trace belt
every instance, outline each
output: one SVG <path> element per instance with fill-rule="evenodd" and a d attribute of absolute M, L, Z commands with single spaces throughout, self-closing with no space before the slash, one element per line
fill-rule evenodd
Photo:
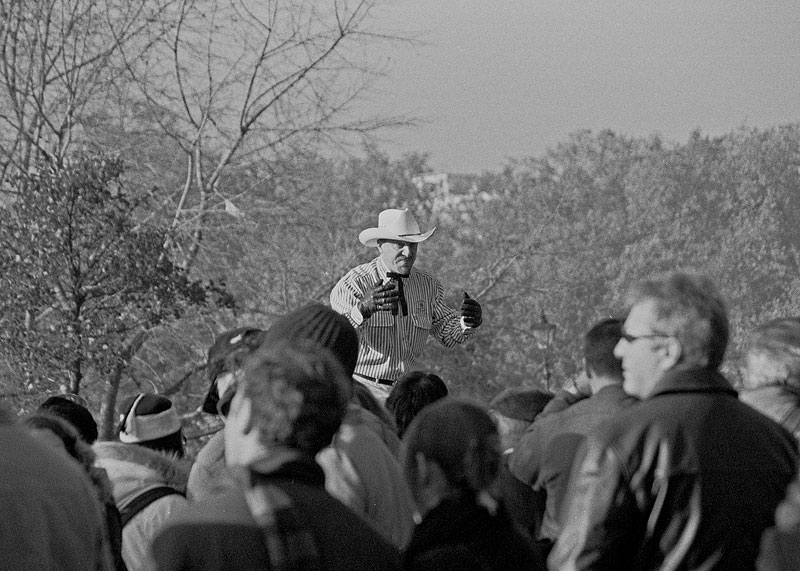
<path fill-rule="evenodd" d="M 389 386 L 393 386 L 395 381 L 392 380 L 376 378 L 359 373 L 354 373 L 354 375 L 369 381 L 382 385 Z"/>

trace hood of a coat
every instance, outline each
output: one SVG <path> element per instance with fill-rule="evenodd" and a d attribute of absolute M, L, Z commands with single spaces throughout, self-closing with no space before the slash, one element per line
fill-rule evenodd
<path fill-rule="evenodd" d="M 120 505 L 125 499 L 145 488 L 167 485 L 185 494 L 188 479 L 189 467 L 188 463 L 173 454 L 155 451 L 135 444 L 127 444 L 116 442 L 99 442 L 92 445 L 97 456 L 96 465 L 104 469 L 112 483 L 114 500 Z"/>

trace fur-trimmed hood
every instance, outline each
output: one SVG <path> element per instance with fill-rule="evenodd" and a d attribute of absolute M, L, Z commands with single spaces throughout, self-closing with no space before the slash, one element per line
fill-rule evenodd
<path fill-rule="evenodd" d="M 127 498 L 138 493 L 142 489 L 159 485 L 167 485 L 182 493 L 186 492 L 190 464 L 173 454 L 155 451 L 139 445 L 116 442 L 97 442 L 92 446 L 97 456 L 96 465 L 105 469 L 113 486 L 113 496 L 118 505 L 123 504 Z"/>

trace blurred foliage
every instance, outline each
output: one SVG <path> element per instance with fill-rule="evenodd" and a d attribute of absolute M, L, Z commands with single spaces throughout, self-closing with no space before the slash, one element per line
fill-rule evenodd
<path fill-rule="evenodd" d="M 169 395 L 184 413 L 189 435 L 203 435 L 218 427 L 218 421 L 196 412 L 208 386 L 204 368 L 205 353 L 218 332 L 242 325 L 268 327 L 275 318 L 309 301 L 327 302 L 330 289 L 345 271 L 377 254 L 358 243 L 358 232 L 375 224 L 379 210 L 390 207 L 412 207 L 423 228 L 438 227 L 435 236 L 420 247 L 418 267 L 430 270 L 442 280 L 448 301 L 456 307 L 464 290 L 484 305 L 484 323 L 475 339 L 450 351 L 430 340 L 422 367 L 440 375 L 455 393 L 488 400 L 504 387 L 522 385 L 556 388 L 581 370 L 583 334 L 597 319 L 624 313 L 626 288 L 643 277 L 676 269 L 697 270 L 714 278 L 728 299 L 734 336 L 726 367 L 735 381 L 740 346 L 753 326 L 772 317 L 799 313 L 798 249 L 800 200 L 800 125 L 794 124 L 768 129 L 741 129 L 716 138 L 693 132 L 685 143 L 665 143 L 658 137 L 624 137 L 609 131 L 575 133 L 540 157 L 512 159 L 501 170 L 473 175 L 449 175 L 449 190 L 422 181 L 421 176 L 432 172 L 424 153 L 393 159 L 369 144 L 358 157 L 334 158 L 304 153 L 269 164 L 229 173 L 230 204 L 211 218 L 192 277 L 222 291 L 210 311 L 190 307 L 154 328 L 131 360 L 120 385 L 121 396 L 145 389 Z M 25 248 L 48 248 L 59 241 L 27 225 L 24 236 Z M 145 262 L 130 260 L 112 267 L 143 275 L 119 280 L 116 287 L 144 278 Z M 9 300 L 19 292 L 18 278 L 5 275 Z M 161 306 L 144 304 L 142 321 L 155 322 L 147 314 Z M 162 285 L 156 292 L 168 298 L 177 286 Z M 103 209 L 81 214 L 82 219 L 96 219 Z M 16 323 L 24 323 L 24 312 L 15 308 Z M 555 327 L 548 339 L 543 321 Z M 68 336 L 68 330 L 55 330 L 52 336 Z M 86 255 L 98 250 L 85 243 Z"/>

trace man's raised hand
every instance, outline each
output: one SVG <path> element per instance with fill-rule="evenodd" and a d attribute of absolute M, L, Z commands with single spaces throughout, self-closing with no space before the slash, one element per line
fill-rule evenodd
<path fill-rule="evenodd" d="M 358 308 L 364 319 L 368 319 L 372 314 L 378 311 L 393 311 L 397 309 L 399 301 L 399 295 L 396 283 L 390 282 L 385 284 L 378 280 L 370 290 L 366 292 L 358 304 Z"/>

